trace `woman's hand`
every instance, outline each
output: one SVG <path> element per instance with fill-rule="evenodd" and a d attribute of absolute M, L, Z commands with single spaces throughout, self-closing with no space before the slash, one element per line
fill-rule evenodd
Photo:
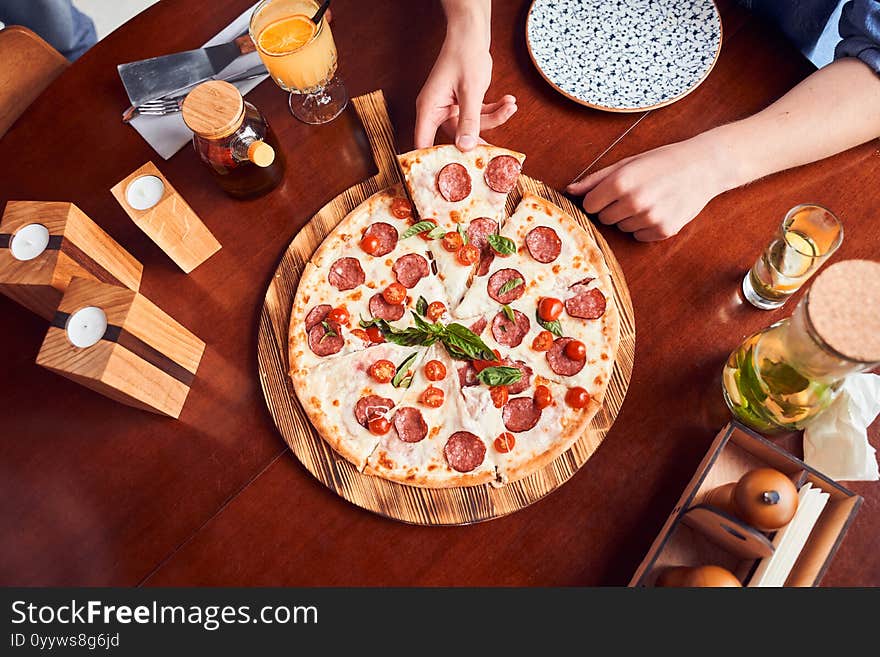
<path fill-rule="evenodd" d="M 726 167 L 719 156 L 720 150 L 707 133 L 688 140 L 664 146 L 625 159 L 593 173 L 570 185 L 566 191 L 577 195 L 584 194 L 583 207 L 588 213 L 597 214 L 600 222 L 607 225 L 616 224 L 619 229 L 632 233 L 639 241 L 657 241 L 676 235 L 685 225 L 695 218 L 712 198 L 729 188 L 726 184 Z"/>

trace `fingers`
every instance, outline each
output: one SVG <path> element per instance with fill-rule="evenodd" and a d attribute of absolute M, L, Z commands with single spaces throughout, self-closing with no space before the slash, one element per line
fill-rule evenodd
<path fill-rule="evenodd" d="M 664 240 L 668 238 L 668 234 L 658 227 L 651 227 L 638 230 L 633 233 L 633 237 L 638 241 L 645 242 L 651 242 Z"/>
<path fill-rule="evenodd" d="M 576 195 L 582 195 L 589 191 L 625 164 L 632 160 L 634 157 L 627 157 L 615 163 L 588 175 L 574 182 L 567 186 L 566 191 L 571 194 Z"/>
<path fill-rule="evenodd" d="M 513 96 L 507 95 L 500 100 L 492 103 L 484 103 L 482 107 L 480 119 L 480 132 L 500 126 L 512 117 L 518 109 Z M 451 116 L 442 123 L 441 128 L 445 133 L 454 138 L 457 131 L 459 119 L 457 106 L 450 112 Z M 481 137 L 478 143 L 487 143 Z"/>
<path fill-rule="evenodd" d="M 442 121 L 435 108 L 429 110 L 425 109 L 418 102 L 415 127 L 414 140 L 414 147 L 417 149 L 426 148 L 432 146 L 436 137 L 437 130 Z"/>
<path fill-rule="evenodd" d="M 461 92 L 458 123 L 455 141 L 456 146 L 462 151 L 467 151 L 472 149 L 477 145 L 480 129 L 481 110 L 483 105 L 483 98 L 481 93 L 476 93 L 470 89 L 463 89 Z"/>
<path fill-rule="evenodd" d="M 629 221 L 633 216 L 634 212 L 634 208 L 630 202 L 624 198 L 613 202 L 598 213 L 598 218 L 601 223 L 608 225 L 614 224 L 621 222 L 617 227 L 622 228 L 622 224 L 624 220 Z"/>

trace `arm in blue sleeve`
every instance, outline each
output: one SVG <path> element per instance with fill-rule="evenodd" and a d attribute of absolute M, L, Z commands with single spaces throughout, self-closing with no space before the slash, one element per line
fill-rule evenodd
<path fill-rule="evenodd" d="M 839 32 L 842 40 L 835 49 L 835 59 L 847 57 L 854 57 L 861 60 L 880 75 L 880 0 L 853 0 L 844 5 L 839 25 Z"/>

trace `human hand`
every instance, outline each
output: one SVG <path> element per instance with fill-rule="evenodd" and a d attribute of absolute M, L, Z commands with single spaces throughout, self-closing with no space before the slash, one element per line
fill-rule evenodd
<path fill-rule="evenodd" d="M 484 96 L 491 80 L 492 60 L 489 51 L 488 25 L 482 26 L 472 23 L 453 25 L 451 22 L 442 49 L 416 101 L 417 114 L 414 140 L 416 149 L 433 145 L 439 127 L 453 136 L 457 147 L 464 152 L 477 146 L 480 132 L 503 124 L 517 111 L 516 98 L 507 94 L 496 102 L 484 103 Z"/>
<path fill-rule="evenodd" d="M 567 192 L 577 195 L 584 194 L 583 207 L 588 213 L 597 214 L 600 222 L 607 225 L 616 224 L 619 229 L 632 233 L 638 241 L 658 241 L 674 236 L 688 223 L 693 220 L 713 197 L 727 189 L 724 183 L 724 167 L 717 155 L 718 149 L 704 134 L 691 139 L 657 148 L 635 156 L 629 157 L 593 173 L 568 186 Z"/>

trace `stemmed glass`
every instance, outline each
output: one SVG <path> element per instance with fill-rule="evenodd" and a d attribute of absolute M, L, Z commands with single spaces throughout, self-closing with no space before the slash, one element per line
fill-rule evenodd
<path fill-rule="evenodd" d="M 322 124 L 333 120 L 345 109 L 349 97 L 337 72 L 337 51 L 326 15 L 315 25 L 311 20 L 321 6 L 314 0 L 264 0 L 255 9 L 250 20 L 249 33 L 265 66 L 276 84 L 290 93 L 289 102 L 290 111 L 297 119 L 310 124 Z"/>

